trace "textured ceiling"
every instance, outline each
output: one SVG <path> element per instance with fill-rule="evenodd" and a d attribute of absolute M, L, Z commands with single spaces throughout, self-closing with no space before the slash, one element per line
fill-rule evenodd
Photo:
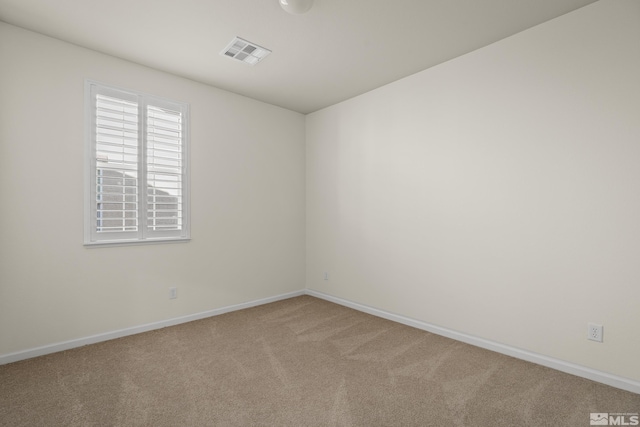
<path fill-rule="evenodd" d="M 302 113 L 309 113 L 368 91 L 474 50 L 591 3 L 595 0 L 316 0 L 313 9 L 304 15 L 291 15 L 284 12 L 276 0 L 0 0 L 0 20 L 66 41 Z M 272 50 L 272 54 L 254 67 L 218 54 L 236 35 Z"/>

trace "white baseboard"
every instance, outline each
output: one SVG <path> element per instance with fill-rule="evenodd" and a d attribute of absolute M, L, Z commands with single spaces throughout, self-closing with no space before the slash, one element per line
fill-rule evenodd
<path fill-rule="evenodd" d="M 201 319 L 265 304 L 306 294 L 304 290 L 284 294 L 211 310 L 156 322 L 76 339 L 48 345 L 8 354 L 0 355 L 0 365 L 6 364 L 44 355 L 71 349 L 87 345 L 127 336 L 180 324 Z"/>
<path fill-rule="evenodd" d="M 207 311 L 95 335 L 48 345 L 8 354 L 0 355 L 0 365 L 6 364 L 61 351 L 118 338 L 167 327 L 269 303 L 302 295 L 309 295 L 345 306 L 350 308 L 466 343 L 564 372 L 635 393 L 640 394 L 640 382 L 532 352 L 470 335 L 427 323 L 327 294 L 318 291 L 307 289 L 224 307 Z"/>
<path fill-rule="evenodd" d="M 313 290 L 307 289 L 305 294 L 332 302 L 379 317 L 410 326 L 459 341 L 544 366 L 621 389 L 640 394 L 640 382 L 550 357 L 525 350 L 491 341 L 431 324 L 354 302 Z"/>

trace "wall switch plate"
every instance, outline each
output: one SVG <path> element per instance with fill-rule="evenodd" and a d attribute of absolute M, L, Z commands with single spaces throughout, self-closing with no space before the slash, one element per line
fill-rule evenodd
<path fill-rule="evenodd" d="M 603 342 L 603 326 L 598 324 L 592 323 L 588 323 L 588 333 L 587 338 L 590 340 L 598 342 Z"/>
<path fill-rule="evenodd" d="M 177 297 L 177 288 L 175 287 L 170 287 L 169 290 L 169 298 L 172 299 L 176 299 Z"/>
<path fill-rule="evenodd" d="M 323 280 L 328 281 L 329 279 L 329 274 L 328 272 L 324 272 L 323 275 Z"/>

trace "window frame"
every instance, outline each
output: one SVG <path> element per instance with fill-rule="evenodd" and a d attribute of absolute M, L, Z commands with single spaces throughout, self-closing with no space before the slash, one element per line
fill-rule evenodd
<path fill-rule="evenodd" d="M 84 245 L 88 247 L 113 246 L 164 243 L 188 242 L 190 237 L 190 107 L 188 103 L 175 101 L 136 91 L 121 88 L 92 80 L 85 79 L 85 177 L 84 224 Z M 136 212 L 137 224 L 137 231 L 98 232 L 97 198 L 96 200 L 98 162 L 96 144 L 96 99 L 99 94 L 137 103 L 137 184 L 138 204 Z M 149 106 L 181 112 L 181 198 L 182 221 L 180 229 L 164 231 L 147 230 L 148 198 L 147 127 L 147 106 Z"/>

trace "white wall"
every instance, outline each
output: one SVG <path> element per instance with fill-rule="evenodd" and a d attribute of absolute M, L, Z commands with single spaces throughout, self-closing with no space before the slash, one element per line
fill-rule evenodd
<path fill-rule="evenodd" d="M 631 379 L 640 380 L 640 4 L 634 0 L 603 0 L 454 60 L 307 116 L 307 288 L 443 327 Z M 591 321 L 605 325 L 604 344 L 586 341 L 587 323 Z M 324 271 L 330 272 L 330 281 L 321 280 Z"/>
<path fill-rule="evenodd" d="M 172 318 L 304 289 L 304 249 L 304 119 L 302 115 L 209 87 L 0 23 L 0 355 Z M 84 82 L 86 78 L 189 103 L 191 108 L 191 243 L 88 249 L 83 246 Z M 168 300 L 168 286 L 178 286 L 178 300 Z"/>

